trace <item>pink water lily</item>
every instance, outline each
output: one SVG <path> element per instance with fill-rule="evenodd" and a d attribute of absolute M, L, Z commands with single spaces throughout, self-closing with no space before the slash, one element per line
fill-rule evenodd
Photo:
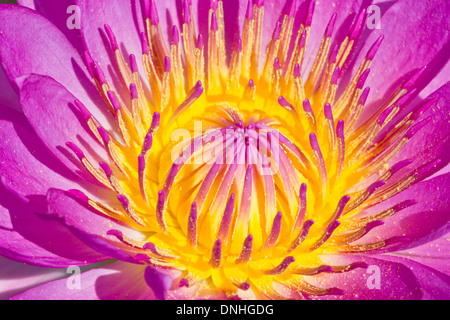
<path fill-rule="evenodd" d="M 448 196 L 449 177 L 449 9 L 449 1 L 331 1 L 271 0 L 200 1 L 18 0 L 18 5 L 0 4 L 0 136 L 0 256 L 0 271 L 12 277 L 0 277 L 1 298 L 28 299 L 450 299 L 448 227 L 450 212 Z M 69 285 L 66 270 L 82 269 L 77 287 Z"/>

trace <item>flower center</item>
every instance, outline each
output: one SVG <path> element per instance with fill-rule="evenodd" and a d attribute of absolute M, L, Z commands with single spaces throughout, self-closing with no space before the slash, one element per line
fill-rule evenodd
<path fill-rule="evenodd" d="M 364 87 L 371 62 L 382 40 L 382 36 L 374 43 L 352 79 L 338 99 L 336 93 L 341 74 L 354 50 L 364 25 L 365 10 L 358 14 L 344 41 L 331 48 L 331 41 L 336 15 L 332 15 L 307 81 L 301 73 L 314 7 L 313 0 L 296 35 L 293 29 L 298 1 L 291 1 L 276 26 L 262 62 L 261 47 L 264 6 L 262 1 L 249 1 L 241 39 L 235 41 L 229 64 L 225 53 L 224 16 L 222 1 L 213 1 L 209 13 L 209 35 L 196 34 L 190 0 L 183 2 L 182 38 L 174 25 L 169 48 L 164 41 L 154 1 L 146 2 L 146 33 L 142 35 L 143 61 L 152 98 L 145 93 L 134 54 L 127 60 L 123 57 L 111 28 L 105 27 L 124 83 L 129 87 L 129 97 L 124 97 L 112 90 L 97 63 L 86 53 L 86 62 L 99 91 L 116 120 L 118 137 L 114 137 L 98 124 L 80 103 L 75 102 L 93 133 L 109 153 L 110 163 L 100 163 L 101 169 L 96 169 L 75 144 L 68 143 L 88 171 L 102 184 L 117 193 L 117 200 L 99 202 L 73 191 L 74 195 L 86 199 L 90 206 L 141 231 L 145 241 L 132 239 L 113 229 L 109 233 L 129 245 L 144 251 L 135 257 L 138 262 L 181 271 L 179 286 L 192 286 L 207 283 L 210 290 L 222 291 L 231 296 L 250 287 L 258 294 L 275 297 L 274 283 L 281 283 L 311 294 L 337 293 L 336 289 L 321 289 L 309 285 L 301 276 L 327 272 L 344 272 L 364 265 L 328 266 L 323 264 L 319 254 L 338 252 L 355 252 L 379 249 L 399 239 L 393 239 L 367 244 L 354 244 L 385 218 L 415 203 L 408 200 L 373 216 L 361 217 L 357 214 L 381 199 L 406 188 L 435 163 L 430 163 L 404 176 L 388 188 L 382 188 L 393 175 L 412 162 L 408 159 L 392 165 L 387 164 L 403 146 L 427 122 L 413 123 L 420 113 L 433 103 L 429 102 L 399 120 L 396 126 L 386 126 L 410 99 L 412 85 L 421 71 L 405 81 L 378 112 L 361 125 L 356 125 L 370 90 Z M 388 134 L 380 136 L 383 128 Z"/>

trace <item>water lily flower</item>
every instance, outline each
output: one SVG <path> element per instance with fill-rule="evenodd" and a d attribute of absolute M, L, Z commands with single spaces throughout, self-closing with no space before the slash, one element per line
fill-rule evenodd
<path fill-rule="evenodd" d="M 18 0 L 18 5 L 0 4 L 0 107 L 0 172 L 1 178 L 0 215 L 0 252 L 4 266 L 12 260 L 27 264 L 40 279 L 27 277 L 13 299 L 449 299 L 448 232 L 450 211 L 448 162 L 449 158 L 449 1 L 424 1 L 405 0 L 382 2 L 339 0 L 248 0 L 206 1 Z M 77 286 L 71 287 L 66 276 L 54 270 L 82 267 Z"/>

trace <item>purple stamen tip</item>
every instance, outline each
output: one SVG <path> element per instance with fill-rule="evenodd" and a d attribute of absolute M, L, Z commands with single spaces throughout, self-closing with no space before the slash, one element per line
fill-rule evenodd
<path fill-rule="evenodd" d="M 332 85 L 336 85 L 338 81 L 340 74 L 340 69 L 339 67 L 335 67 L 334 71 L 331 78 L 331 83 Z"/>
<path fill-rule="evenodd" d="M 146 134 L 143 144 L 141 153 L 144 154 L 149 150 L 151 149 L 153 141 L 153 137 L 152 134 Z"/>
<path fill-rule="evenodd" d="M 246 291 L 250 289 L 250 284 L 246 282 L 242 283 L 239 287 L 240 289 Z"/>
<path fill-rule="evenodd" d="M 291 0 L 288 10 L 288 13 L 287 13 L 291 18 L 295 16 L 297 5 L 297 0 Z"/>
<path fill-rule="evenodd" d="M 142 32 L 140 36 L 142 52 L 144 55 L 148 55 L 150 51 L 149 44 L 146 36 L 145 33 Z"/>
<path fill-rule="evenodd" d="M 81 101 L 77 100 L 74 101 L 75 106 L 76 106 L 83 117 L 86 121 L 90 119 L 91 118 L 91 114 L 90 113 L 84 105 L 84 104 L 81 103 Z"/>
<path fill-rule="evenodd" d="M 152 135 L 158 126 L 159 128 L 160 120 L 160 116 L 159 112 L 154 112 L 152 119 L 151 125 L 149 131 L 150 131 Z"/>
<path fill-rule="evenodd" d="M 159 18 L 158 13 L 156 7 L 155 1 L 151 0 L 150 6 L 150 10 L 149 14 L 151 22 L 153 25 L 157 25 L 159 22 Z"/>
<path fill-rule="evenodd" d="M 156 252 L 156 248 L 155 244 L 151 242 L 148 242 L 144 244 L 143 249 L 145 250 L 149 250 L 153 252 Z"/>
<path fill-rule="evenodd" d="M 138 157 L 138 170 L 139 172 L 143 172 L 145 169 L 146 165 L 145 160 L 145 156 L 142 154 L 141 153 Z"/>
<path fill-rule="evenodd" d="M 264 0 L 254 0 L 254 4 L 255 4 L 259 7 L 265 6 L 264 5 Z"/>
<path fill-rule="evenodd" d="M 83 54 L 86 66 L 87 69 L 92 79 L 94 76 L 94 72 L 92 67 L 94 63 L 94 62 L 91 56 L 88 51 L 84 51 L 84 54 Z"/>
<path fill-rule="evenodd" d="M 303 108 L 306 113 L 312 113 L 312 110 L 310 102 L 308 99 L 305 99 L 303 102 Z"/>
<path fill-rule="evenodd" d="M 121 109 L 120 103 L 119 102 L 116 96 L 113 91 L 108 91 L 107 94 L 108 98 L 112 105 L 115 111 L 116 112 Z"/>
<path fill-rule="evenodd" d="M 343 295 L 345 293 L 342 289 L 336 288 L 332 288 L 328 290 L 327 294 L 332 295 Z"/>
<path fill-rule="evenodd" d="M 306 42 L 306 34 L 307 36 L 306 28 L 302 33 L 299 43 L 299 48 L 303 48 L 305 46 Z"/>
<path fill-rule="evenodd" d="M 151 0 L 143 0 L 143 10 L 144 16 L 145 18 L 149 17 L 150 7 L 150 3 L 149 1 Z"/>
<path fill-rule="evenodd" d="M 333 272 L 333 268 L 331 266 L 325 265 L 321 265 L 323 266 L 319 266 L 317 270 L 318 270 L 318 273 L 320 273 Z"/>
<path fill-rule="evenodd" d="M 336 19 L 337 15 L 338 14 L 334 13 L 331 18 L 328 24 L 325 34 L 326 38 L 331 37 L 334 27 L 334 26 Z"/>
<path fill-rule="evenodd" d="M 298 78 L 299 77 L 301 77 L 301 71 L 300 66 L 297 62 L 294 67 L 294 76 Z"/>
<path fill-rule="evenodd" d="M 375 42 L 369 50 L 367 54 L 366 60 L 373 60 L 374 57 L 384 38 L 384 35 L 381 35 Z"/>
<path fill-rule="evenodd" d="M 210 6 L 212 10 L 216 11 L 218 8 L 218 1 L 216 0 L 211 0 L 211 4 Z"/>
<path fill-rule="evenodd" d="M 307 189 L 307 185 L 306 183 L 302 183 L 300 187 L 300 195 L 303 196 L 301 197 L 306 196 Z"/>
<path fill-rule="evenodd" d="M 407 132 L 405 135 L 405 138 L 409 139 L 414 135 L 422 128 L 431 121 L 431 118 L 427 118 L 418 123 L 413 125 Z"/>
<path fill-rule="evenodd" d="M 412 88 L 417 82 L 417 81 L 422 75 L 426 69 L 426 66 L 423 66 L 423 67 L 416 69 L 415 70 L 412 77 L 403 85 L 403 88 L 408 90 Z"/>
<path fill-rule="evenodd" d="M 178 27 L 175 24 L 172 29 L 172 42 L 173 44 L 178 45 L 179 43 L 180 38 L 179 33 Z"/>
<path fill-rule="evenodd" d="M 380 181 L 375 182 L 371 185 L 369 186 L 367 190 L 368 190 L 369 194 L 373 194 L 376 190 L 384 185 L 385 185 L 386 182 L 384 180 L 380 180 Z"/>
<path fill-rule="evenodd" d="M 357 89 L 362 89 L 367 78 L 370 72 L 370 68 L 368 68 L 362 73 L 358 80 L 357 85 Z"/>
<path fill-rule="evenodd" d="M 111 235 L 115 237 L 121 241 L 123 241 L 123 233 L 120 231 L 119 230 L 111 229 L 112 230 L 108 230 L 106 234 L 109 235 Z"/>
<path fill-rule="evenodd" d="M 138 93 L 136 85 L 133 83 L 131 83 L 130 86 L 130 93 L 131 99 L 138 99 Z"/>
<path fill-rule="evenodd" d="M 402 202 L 395 205 L 393 208 L 394 211 L 397 212 L 406 208 L 413 205 L 417 204 L 419 202 L 416 200 L 406 200 Z"/>
<path fill-rule="evenodd" d="M 196 202 L 194 202 L 191 204 L 190 215 L 190 216 L 196 218 L 197 216 L 197 207 Z"/>
<path fill-rule="evenodd" d="M 310 220 L 305 221 L 302 227 L 303 230 L 301 231 L 305 231 L 305 229 L 307 233 L 308 231 L 313 224 L 314 224 L 314 220 L 312 219 L 308 219 Z"/>
<path fill-rule="evenodd" d="M 98 63 L 95 62 L 91 65 L 94 75 L 97 79 L 102 85 L 106 83 L 106 79 L 105 76 Z"/>
<path fill-rule="evenodd" d="M 349 37 L 350 40 L 354 40 L 355 39 L 360 35 L 365 18 L 366 12 L 364 8 L 359 14 L 357 18 L 356 22 L 352 31 Z"/>
<path fill-rule="evenodd" d="M 332 121 L 333 121 L 333 115 L 331 105 L 328 103 L 326 103 L 324 107 L 324 113 L 326 118 Z"/>
<path fill-rule="evenodd" d="M 218 268 L 220 265 L 222 253 L 221 242 L 220 238 L 219 240 L 218 238 L 214 244 L 212 251 L 211 263 L 214 268 Z"/>
<path fill-rule="evenodd" d="M 340 225 L 341 224 L 340 222 L 336 220 L 337 221 L 333 221 L 329 226 L 327 232 L 327 234 L 331 235 Z"/>
<path fill-rule="evenodd" d="M 122 206 L 125 210 L 127 209 L 129 205 L 129 201 L 127 197 L 123 195 L 118 195 L 117 198 L 119 202 L 120 202 Z"/>
<path fill-rule="evenodd" d="M 351 195 L 346 195 L 342 197 L 340 201 L 341 203 L 338 205 L 342 205 L 344 208 L 346 204 L 347 204 L 351 197 L 349 196 Z"/>
<path fill-rule="evenodd" d="M 164 72 L 169 73 L 171 69 L 171 62 L 169 57 L 167 56 L 165 56 L 164 61 Z"/>
<path fill-rule="evenodd" d="M 286 107 L 290 106 L 290 105 L 283 96 L 281 96 L 278 98 L 278 102 L 281 106 Z"/>
<path fill-rule="evenodd" d="M 358 104 L 363 105 L 366 103 L 370 90 L 370 87 L 366 87 L 363 91 L 358 101 Z"/>
<path fill-rule="evenodd" d="M 202 85 L 201 81 L 198 81 L 195 86 L 194 92 L 192 93 L 192 97 L 196 99 L 200 97 L 202 94 L 204 90 L 203 86 Z"/>
<path fill-rule="evenodd" d="M 287 256 L 289 257 L 284 258 L 282 262 L 276 267 L 266 272 L 266 274 L 271 275 L 277 275 L 282 273 L 288 268 L 291 263 L 295 262 L 295 258 L 291 256 Z"/>
<path fill-rule="evenodd" d="M 134 54 L 130 54 L 129 58 L 130 64 L 130 68 L 132 73 L 138 72 L 138 68 L 136 58 Z"/>
<path fill-rule="evenodd" d="M 248 3 L 246 14 L 246 19 L 248 20 L 252 20 L 253 18 L 253 0 L 249 0 Z"/>
<path fill-rule="evenodd" d="M 102 169 L 105 173 L 108 178 L 112 176 L 113 173 L 111 169 L 108 164 L 107 164 L 104 162 L 99 162 L 99 164 Z"/>
<path fill-rule="evenodd" d="M 187 287 L 187 288 L 189 287 L 189 283 L 187 279 L 184 278 L 180 280 L 179 285 L 180 289 L 182 287 Z"/>
<path fill-rule="evenodd" d="M 309 135 L 310 144 L 313 150 L 318 151 L 320 151 L 320 149 L 317 138 L 315 134 L 316 133 L 311 132 Z"/>
<path fill-rule="evenodd" d="M 111 44 L 111 46 L 113 50 L 114 51 L 118 50 L 118 44 L 115 36 L 110 26 L 106 24 L 104 27 Z"/>
<path fill-rule="evenodd" d="M 71 142 L 66 142 L 66 146 L 74 152 L 77 157 L 78 157 L 80 161 L 84 158 L 85 158 L 85 156 L 83 152 L 75 144 Z"/>
<path fill-rule="evenodd" d="M 185 23 L 189 25 L 191 22 L 191 18 L 190 7 L 189 2 L 185 0 L 183 3 L 183 19 L 184 23 Z"/>
<path fill-rule="evenodd" d="M 393 165 L 389 171 L 390 171 L 391 175 L 395 174 L 397 172 L 403 168 L 407 166 L 413 162 L 413 160 L 411 159 L 405 159 L 407 160 L 403 160 Z"/>
<path fill-rule="evenodd" d="M 330 63 L 332 64 L 336 62 L 337 56 L 337 55 L 339 51 L 340 46 L 336 44 L 333 49 L 332 54 L 330 56 Z"/>
<path fill-rule="evenodd" d="M 211 18 L 211 30 L 216 31 L 218 30 L 218 26 L 216 14 L 213 11 Z"/>
<path fill-rule="evenodd" d="M 74 189 L 70 189 L 65 192 L 72 196 L 77 198 L 78 199 L 82 200 L 83 202 L 88 203 L 89 199 L 82 191 Z"/>
<path fill-rule="evenodd" d="M 204 45 L 203 37 L 202 34 L 199 34 L 198 36 L 197 43 L 197 47 L 199 50 L 203 49 Z"/>
<path fill-rule="evenodd" d="M 306 17 L 305 24 L 306 27 L 311 26 L 313 15 L 315 7 L 315 1 L 313 0 L 311 0 L 309 4 L 308 11 L 308 13 Z"/>
<path fill-rule="evenodd" d="M 280 70 L 281 68 L 280 62 L 278 57 L 277 56 L 274 60 L 274 69 L 276 70 Z"/>
<path fill-rule="evenodd" d="M 110 141 L 110 137 L 107 131 L 101 126 L 100 126 L 96 128 L 103 141 L 106 146 Z"/>
<path fill-rule="evenodd" d="M 251 78 L 248 83 L 248 87 L 250 88 L 254 88 L 255 87 L 254 82 Z"/>
<path fill-rule="evenodd" d="M 366 232 L 370 231 L 371 230 L 376 227 L 383 225 L 384 225 L 384 222 L 380 220 L 377 220 L 369 222 L 366 226 Z"/>
<path fill-rule="evenodd" d="M 378 126 L 379 125 L 383 125 L 383 124 L 388 117 L 389 115 L 393 111 L 393 107 L 388 107 L 381 113 L 377 121 Z"/>
<path fill-rule="evenodd" d="M 336 127 L 336 133 L 338 137 L 343 138 L 344 138 L 344 121 L 342 120 L 338 120 Z"/>
<path fill-rule="evenodd" d="M 281 28 L 281 24 L 278 20 L 277 22 L 274 30 L 273 38 L 274 40 L 278 40 L 280 38 Z"/>

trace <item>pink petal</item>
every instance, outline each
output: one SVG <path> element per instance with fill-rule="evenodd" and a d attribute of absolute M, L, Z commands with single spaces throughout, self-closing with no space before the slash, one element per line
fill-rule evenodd
<path fill-rule="evenodd" d="M 46 76 L 36 75 L 29 75 L 17 81 L 20 92 L 20 101 L 24 112 L 29 122 L 40 138 L 50 151 L 63 165 L 87 179 L 94 180 L 86 169 L 80 169 L 80 162 L 66 145 L 67 142 L 75 143 L 78 147 L 82 149 L 87 157 L 92 162 L 100 162 L 108 157 L 104 148 L 95 138 L 92 133 L 87 132 L 89 129 L 74 104 L 76 98 L 62 85 L 51 78 Z"/>
<path fill-rule="evenodd" d="M 50 76 L 67 88 L 82 102 L 99 121 L 105 122 L 106 118 L 104 113 L 97 108 L 103 104 L 84 67 L 84 63 L 79 54 L 68 41 L 66 37 L 50 22 L 34 11 L 21 6 L 9 4 L 0 4 L 0 43 L 0 58 L 1 64 L 9 81 L 14 86 L 15 78 L 32 73 Z"/>
<path fill-rule="evenodd" d="M 7 259 L 3 257 L 0 257 L 0 299 L 7 299 L 11 296 L 35 286 L 66 276 L 66 269 L 44 268 L 32 266 Z"/>
<path fill-rule="evenodd" d="M 393 237 L 404 237 L 406 241 L 378 250 L 377 252 L 389 251 L 389 252 L 401 250 L 418 246 L 438 238 L 445 234 L 449 231 L 450 211 L 450 205 L 448 201 L 448 195 L 450 183 L 450 173 L 448 173 L 416 184 L 395 196 L 367 210 L 367 214 L 378 212 L 391 207 L 398 203 L 407 200 L 416 200 L 416 204 L 405 209 L 384 220 L 384 225 L 377 227 L 359 241 L 361 243 L 367 243 L 376 242 Z"/>

